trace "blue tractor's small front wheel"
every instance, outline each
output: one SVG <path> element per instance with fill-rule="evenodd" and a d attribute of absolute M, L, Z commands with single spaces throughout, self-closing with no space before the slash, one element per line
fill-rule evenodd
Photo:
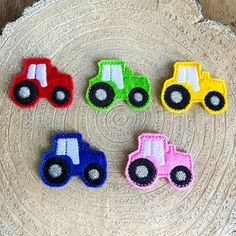
<path fill-rule="evenodd" d="M 98 187 L 102 185 L 105 181 L 106 178 L 105 171 L 100 165 L 93 163 L 95 164 L 89 164 L 84 170 L 84 175 L 83 177 L 85 181 L 85 184 L 90 187 Z"/>
<path fill-rule="evenodd" d="M 58 157 L 54 157 L 47 159 L 43 165 L 41 171 L 41 175 L 43 180 L 47 185 L 55 187 L 63 186 L 64 185 L 69 181 L 71 173 L 70 167 L 66 160 L 62 158 Z"/>

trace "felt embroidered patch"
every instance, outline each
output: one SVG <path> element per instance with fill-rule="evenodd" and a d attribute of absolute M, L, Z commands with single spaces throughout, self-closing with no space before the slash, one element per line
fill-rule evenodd
<path fill-rule="evenodd" d="M 193 170 L 192 157 L 190 153 L 185 153 L 176 151 L 176 147 L 172 144 L 168 144 L 167 137 L 161 134 L 144 133 L 139 136 L 138 141 L 138 150 L 137 150 L 129 155 L 128 162 L 126 166 L 125 174 L 127 179 L 129 183 L 138 188 L 145 189 L 153 188 L 159 178 L 163 177 L 166 178 L 173 187 L 179 190 L 184 190 L 190 187 L 193 181 L 194 175 Z"/>
<path fill-rule="evenodd" d="M 86 97 L 88 104 L 92 107 L 99 110 L 106 110 L 112 107 L 116 101 L 122 99 L 126 101 L 130 107 L 136 110 L 140 110 L 144 109 L 149 105 L 151 101 L 150 94 L 151 89 L 149 80 L 147 77 L 139 75 L 135 75 L 131 69 L 127 68 L 125 62 L 122 60 L 103 60 L 98 63 L 99 70 L 97 75 L 89 81 L 89 86 L 87 90 Z"/>
<path fill-rule="evenodd" d="M 91 150 L 90 145 L 82 142 L 82 136 L 80 133 L 76 134 L 64 133 L 56 134 L 53 139 L 53 149 L 43 154 L 43 159 L 40 168 L 40 176 L 43 182 L 47 185 L 53 187 L 60 187 L 66 185 L 69 181 L 72 176 L 80 176 L 84 184 L 89 187 L 96 188 L 100 187 L 105 183 L 107 176 L 107 164 L 106 157 L 104 153 L 99 151 Z"/>
<path fill-rule="evenodd" d="M 197 102 L 202 103 L 203 107 L 209 112 L 213 114 L 217 114 L 221 113 L 225 111 L 227 107 L 227 91 L 225 81 L 220 79 L 212 78 L 210 77 L 210 73 L 205 71 L 202 72 L 202 67 L 200 63 L 196 62 L 177 62 L 174 66 L 174 74 L 172 78 L 167 80 L 164 84 L 162 91 L 161 98 L 163 106 L 169 111 L 177 113 L 181 113 L 187 111 L 193 103 Z"/>
<path fill-rule="evenodd" d="M 13 83 L 11 87 L 10 93 L 10 97 L 15 104 L 23 108 L 29 108 L 33 106 L 37 103 L 40 98 L 47 98 L 55 108 L 63 108 L 67 107 L 72 103 L 73 99 L 73 93 L 74 87 L 72 77 L 68 74 L 63 73 L 59 72 L 57 68 L 51 65 L 51 60 L 47 58 L 31 58 L 29 59 L 24 59 L 24 68 L 22 74 L 18 75 L 13 78 Z"/>

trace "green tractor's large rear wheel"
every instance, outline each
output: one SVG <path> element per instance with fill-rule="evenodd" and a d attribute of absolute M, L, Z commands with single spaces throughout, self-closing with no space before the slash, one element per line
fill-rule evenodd
<path fill-rule="evenodd" d="M 90 102 L 95 106 L 99 108 L 105 108 L 110 106 L 114 100 L 115 96 L 115 93 L 113 88 L 108 84 L 103 82 L 100 82 L 93 85 L 92 86 L 89 91 L 89 94 L 88 94 Z"/>

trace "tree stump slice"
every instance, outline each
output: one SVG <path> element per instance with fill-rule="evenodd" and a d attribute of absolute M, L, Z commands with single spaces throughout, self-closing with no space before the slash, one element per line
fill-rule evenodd
<path fill-rule="evenodd" d="M 115 1 L 109 0 L 43 0 L 26 9 L 21 18 L 5 27 L 0 42 L 0 128 L 0 145 L 1 149 L 0 166 L 0 235 L 42 235 L 46 236 L 65 235 L 169 235 L 233 235 L 236 230 L 236 156 L 235 141 L 236 121 L 236 36 L 226 27 L 213 21 L 203 20 L 199 4 L 193 0 L 148 0 L 144 1 L 126 0 Z M 165 134 L 171 143 L 175 143 L 179 150 L 193 153 L 195 180 L 193 187 L 185 192 L 176 191 L 162 178 L 153 189 L 145 191 L 133 188 L 125 179 L 124 172 L 129 153 L 137 148 L 137 136 L 143 132 L 155 132 Z M 108 180 L 104 187 L 95 190 L 85 187 L 79 178 L 74 177 L 66 187 L 58 189 L 51 189 L 43 185 L 39 177 L 39 168 L 42 152 L 51 148 L 52 136 L 55 132 L 81 132 L 93 148 L 104 150 L 108 160 Z M 212 76 L 224 79 L 227 84 L 229 105 L 227 111 L 220 115 L 212 115 L 206 112 L 201 105 L 196 104 L 186 113 L 178 115 L 169 112 L 163 108 L 160 102 L 160 94 L 164 81 L 172 76 L 174 61 L 201 61 L 204 70 L 209 71 Z M 121 58 L 127 61 L 127 65 L 137 73 L 149 76 L 152 86 L 152 103 L 145 111 L 133 111 L 123 101 L 119 101 L 111 110 L 103 112 L 92 110 L 85 101 L 85 94 L 89 79 L 97 74 L 97 61 L 107 58 Z M 67 109 L 54 109 L 47 100 L 41 100 L 33 109 L 21 109 L 15 106 L 9 98 L 9 92 L 13 76 L 21 72 L 23 65 L 23 57 L 50 57 L 59 70 L 73 75 L 75 84 L 74 103 Z"/>

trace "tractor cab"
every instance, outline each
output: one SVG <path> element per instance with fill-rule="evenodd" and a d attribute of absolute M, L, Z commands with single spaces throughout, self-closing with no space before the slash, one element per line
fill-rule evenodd
<path fill-rule="evenodd" d="M 142 152 L 142 156 L 145 158 L 151 157 L 151 156 L 156 158 L 160 166 L 165 166 L 166 163 L 165 158 L 164 144 L 162 139 L 157 139 L 149 138 L 151 139 L 146 139 L 143 143 Z"/>
<path fill-rule="evenodd" d="M 47 68 L 46 64 L 30 64 L 27 71 L 27 79 L 31 80 L 36 79 L 40 82 L 41 87 L 47 87 L 48 83 L 47 82 Z"/>
<path fill-rule="evenodd" d="M 61 156 L 66 156 L 70 157 L 74 165 L 76 165 L 80 164 L 79 147 L 80 147 L 79 142 L 80 141 L 76 138 L 58 138 L 56 141 L 56 155 Z"/>
<path fill-rule="evenodd" d="M 123 73 L 122 66 L 121 64 L 111 64 L 113 65 L 108 64 L 104 64 L 103 66 L 102 64 L 102 81 L 112 81 L 117 85 L 118 89 L 123 89 L 124 87 Z"/>
<path fill-rule="evenodd" d="M 51 61 L 46 58 L 31 58 L 29 59 L 25 59 L 24 62 L 24 70 L 26 74 L 26 78 L 29 80 L 37 79 L 42 87 L 44 88 L 48 86 L 47 76 L 50 74 L 52 66 L 51 65 Z"/>
<path fill-rule="evenodd" d="M 200 71 L 199 71 L 197 66 L 191 66 L 179 65 L 177 70 L 177 74 L 176 76 L 177 82 L 182 83 L 186 83 L 190 84 L 190 85 L 195 92 L 199 92 L 200 91 L 200 87 L 199 82 L 200 74 L 199 76 Z"/>

